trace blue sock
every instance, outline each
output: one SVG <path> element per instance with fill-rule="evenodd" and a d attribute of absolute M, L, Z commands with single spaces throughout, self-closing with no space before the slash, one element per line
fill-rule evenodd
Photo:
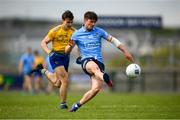
<path fill-rule="evenodd" d="M 78 107 L 82 107 L 81 106 L 80 102 L 78 102 L 76 103 Z"/>

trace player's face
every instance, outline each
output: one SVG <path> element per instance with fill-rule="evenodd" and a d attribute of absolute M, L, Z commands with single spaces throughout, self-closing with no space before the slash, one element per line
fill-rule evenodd
<path fill-rule="evenodd" d="M 96 20 L 89 19 L 85 19 L 84 22 L 84 26 L 85 26 L 87 30 L 92 30 L 96 23 Z"/>
<path fill-rule="evenodd" d="M 66 28 L 68 28 L 72 26 L 73 20 L 68 19 L 70 18 L 65 18 L 67 19 L 63 20 L 63 26 Z"/>

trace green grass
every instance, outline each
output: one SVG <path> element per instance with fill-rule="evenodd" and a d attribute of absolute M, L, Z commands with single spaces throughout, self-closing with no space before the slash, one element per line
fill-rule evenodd
<path fill-rule="evenodd" d="M 180 118 L 180 94 L 131 94 L 109 93 L 101 93 L 97 95 L 94 99 L 85 105 L 80 108 L 76 113 L 72 113 L 65 111 L 67 110 L 62 110 L 58 109 L 58 105 L 59 101 L 57 95 L 46 95 L 42 94 L 38 95 L 23 95 L 19 92 L 0 92 L 0 119 L 22 119 L 20 118 L 27 119 L 66 119 L 119 119 L 117 118 L 125 119 L 129 118 L 150 119 L 154 118 L 159 119 L 169 119 L 176 118 L 176 119 Z M 79 100 L 83 93 L 73 93 L 69 92 L 68 101 L 69 106 L 75 102 Z"/>

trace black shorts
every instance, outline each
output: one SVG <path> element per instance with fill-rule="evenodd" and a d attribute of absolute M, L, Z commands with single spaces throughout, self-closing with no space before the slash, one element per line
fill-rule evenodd
<path fill-rule="evenodd" d="M 92 74 L 88 73 L 86 70 L 86 66 L 89 61 L 94 61 L 98 66 L 102 73 L 103 71 L 104 73 L 105 68 L 104 64 L 101 62 L 92 57 L 88 58 L 86 58 L 81 61 L 81 66 L 84 72 L 90 76 L 92 76 Z"/>

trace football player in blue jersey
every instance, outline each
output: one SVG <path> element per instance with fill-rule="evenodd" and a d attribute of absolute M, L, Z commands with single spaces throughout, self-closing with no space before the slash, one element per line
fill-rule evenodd
<path fill-rule="evenodd" d="M 71 51 L 75 45 L 75 43 L 78 47 L 80 52 L 81 60 L 81 66 L 85 73 L 89 75 L 92 83 L 91 89 L 85 93 L 79 102 L 75 103 L 69 111 L 74 112 L 78 110 L 82 105 L 86 103 L 94 97 L 101 89 L 103 85 L 103 81 L 105 81 L 107 85 L 111 88 L 112 86 L 112 82 L 108 74 L 104 72 L 105 68 L 103 59 L 102 54 L 101 46 L 102 40 L 102 38 L 108 41 L 116 46 L 119 50 L 123 52 L 124 56 L 130 61 L 133 62 L 134 60 L 132 56 L 128 51 L 124 45 L 117 39 L 109 34 L 107 32 L 100 28 L 95 26 L 96 23 L 98 19 L 98 17 L 96 13 L 91 11 L 89 11 L 84 14 L 84 23 L 82 27 L 78 30 L 73 33 L 71 37 L 71 42 L 70 40 L 69 45 L 66 46 L 66 53 L 72 52 Z"/>
<path fill-rule="evenodd" d="M 24 78 L 23 83 L 23 89 L 26 93 L 26 91 L 30 93 L 34 92 L 33 91 L 32 85 L 32 81 L 31 72 L 33 68 L 34 58 L 34 54 L 33 56 L 32 50 L 29 46 L 26 51 L 27 52 L 23 54 L 20 59 L 19 64 L 19 71 L 23 76 L 24 77 L 23 80 Z"/>

